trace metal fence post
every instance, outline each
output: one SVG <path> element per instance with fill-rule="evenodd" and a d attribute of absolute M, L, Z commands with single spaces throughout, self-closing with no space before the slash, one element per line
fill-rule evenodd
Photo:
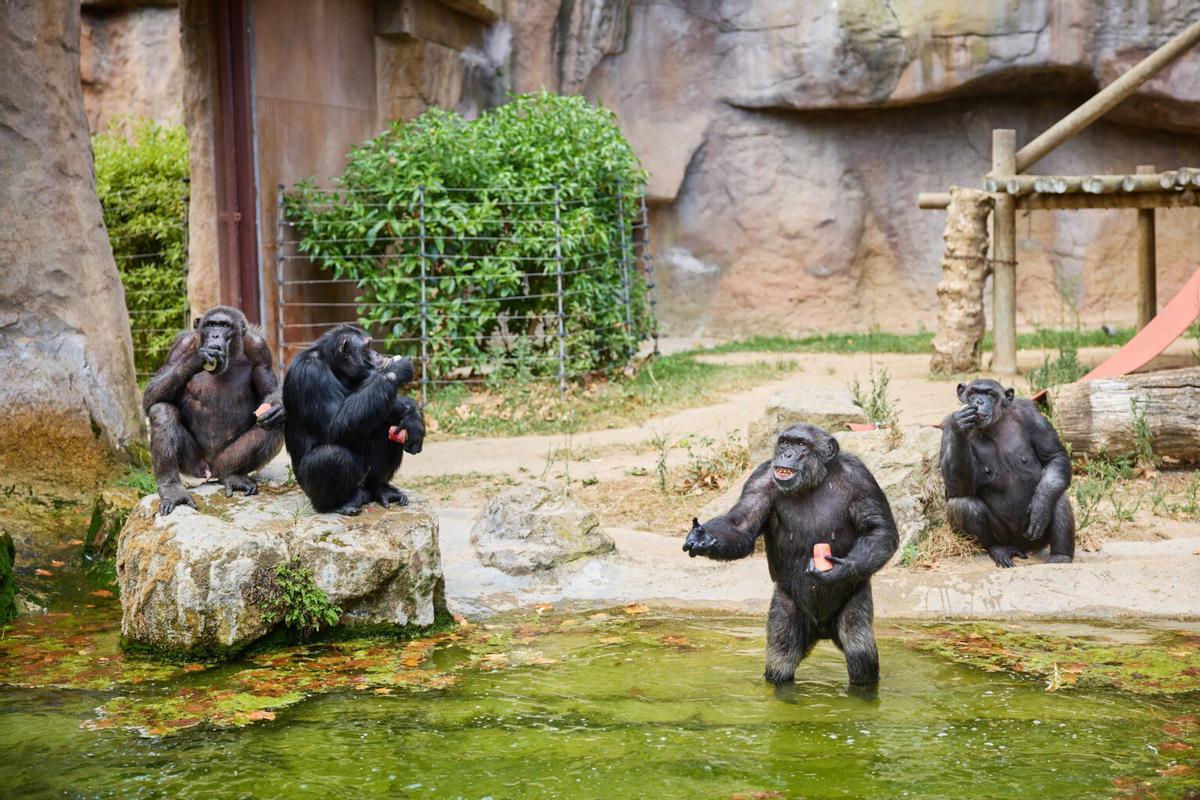
<path fill-rule="evenodd" d="M 647 202 L 645 193 L 643 193 L 640 201 L 642 220 L 642 255 L 645 265 L 648 297 L 651 319 L 652 333 L 654 344 L 654 354 L 659 355 L 659 333 L 655 309 L 657 302 L 654 291 L 655 285 L 653 274 L 653 256 L 650 250 L 650 245 Z"/>
<path fill-rule="evenodd" d="M 284 201 L 285 185 L 281 183 L 277 185 L 276 275 L 277 293 L 277 348 L 279 368 L 282 372 L 286 367 L 285 344 L 285 290 L 284 275 L 285 253 L 285 226 Z"/>
<path fill-rule="evenodd" d="M 427 312 L 427 262 L 425 216 L 425 185 L 418 186 L 420 267 L 420 310 L 421 326 L 420 355 L 422 366 L 421 389 L 421 402 L 423 409 L 426 405 L 428 398 L 429 372 Z"/>
<path fill-rule="evenodd" d="M 559 371 L 560 397 L 565 397 L 566 386 L 565 377 L 565 341 L 563 271 L 561 215 L 561 198 L 559 185 L 555 183 L 554 188 L 555 257 L 556 265 L 557 326 L 559 361 Z"/>
<path fill-rule="evenodd" d="M 618 223 L 620 236 L 622 280 L 623 296 L 625 308 L 625 325 L 628 339 L 627 344 L 627 367 L 632 364 L 635 353 L 635 349 L 631 307 L 631 291 L 629 275 L 628 245 L 626 235 L 626 221 L 624 216 L 623 185 L 618 183 L 617 189 L 618 211 Z"/>

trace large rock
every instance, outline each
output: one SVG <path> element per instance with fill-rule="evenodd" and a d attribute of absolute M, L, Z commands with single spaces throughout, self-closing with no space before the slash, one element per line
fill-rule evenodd
<path fill-rule="evenodd" d="M 131 337 L 123 290 L 106 234 L 94 182 L 93 163 L 80 83 L 80 8 L 78 0 L 15 0 L 0 4 L 0 52 L 6 54 L 0 76 L 0 214 L 5 231 L 0 236 L 0 354 L 0 471 L 6 483 L 51 482 L 58 487 L 89 487 L 110 470 L 115 457 L 144 434 L 135 380 Z"/>
<path fill-rule="evenodd" d="M 81 74 L 86 112 L 93 133 L 104 129 L 112 122 L 122 122 L 127 117 L 146 117 L 163 124 L 182 125 L 183 72 L 181 67 L 180 24 L 178 9 L 171 7 L 155 7 L 140 3 L 117 9 L 105 4 L 85 3 L 82 20 L 81 47 Z"/>
<path fill-rule="evenodd" d="M 313 572 L 316 584 L 344 611 L 340 625 L 431 626 L 447 614 L 438 538 L 438 521 L 425 498 L 409 492 L 410 505 L 385 509 L 373 504 L 358 517 L 314 513 L 301 491 L 267 482 L 257 496 L 226 498 L 211 484 L 195 491 L 200 511 L 181 506 L 166 518 L 157 515 L 158 496 L 144 497 L 122 530 L 117 551 L 117 574 L 123 608 L 122 633 L 129 643 L 172 653 L 227 655 L 240 649 L 271 631 L 282 619 L 264 603 L 276 565 L 295 559 Z"/>
<path fill-rule="evenodd" d="M 540 483 L 508 490 L 492 498 L 474 525 L 471 534 L 471 542 L 482 562 L 509 574 L 522 575 L 552 569 L 560 565 L 583 557 L 611 552 L 616 548 L 613 540 L 600 528 L 598 519 L 594 513 L 575 502 L 559 488 Z"/>
<path fill-rule="evenodd" d="M 799 424 L 812 424 L 834 433 L 845 429 L 848 423 L 868 423 L 864 412 L 847 390 L 829 387 L 797 385 L 787 387 L 774 394 L 767 403 L 765 425 L 752 427 L 750 446 L 752 460 L 758 462 L 768 457 L 778 436 L 789 427 Z"/>

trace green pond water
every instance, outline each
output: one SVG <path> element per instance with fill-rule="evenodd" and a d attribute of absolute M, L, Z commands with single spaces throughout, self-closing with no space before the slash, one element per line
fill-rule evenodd
<path fill-rule="evenodd" d="M 15 627 L 1 656 L 39 666 L 7 664 L 7 681 L 27 684 L 0 688 L 0 797 L 9 798 L 342 798 L 715 798 L 742 797 L 1083 798 L 1115 796 L 1114 781 L 1154 778 L 1164 721 L 1197 711 L 1196 694 L 1146 698 L 1113 691 L 1046 691 L 1044 681 L 965 666 L 911 648 L 903 627 L 881 629 L 882 684 L 874 698 L 848 693 L 841 654 L 824 642 L 802 666 L 795 686 L 776 691 L 761 680 L 764 639 L 760 618 L 657 611 L 528 614 L 469 626 L 429 647 L 386 642 L 330 643 L 254 656 L 224 667 L 143 667 L 122 659 L 116 648 L 117 603 L 111 600 L 61 617 L 54 627 Z M 135 723 L 168 699 L 179 718 L 152 734 Z M 252 685 L 260 700 L 248 700 L 227 687 Z M 224 717 L 214 713 L 213 697 L 226 704 Z M 38 647 L 59 647 L 39 662 Z"/>

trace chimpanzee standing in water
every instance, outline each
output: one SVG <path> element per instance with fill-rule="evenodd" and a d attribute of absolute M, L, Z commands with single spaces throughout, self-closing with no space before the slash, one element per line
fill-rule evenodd
<path fill-rule="evenodd" d="M 951 526 L 981 544 L 999 567 L 1013 567 L 1013 557 L 1022 558 L 1050 544 L 1048 563 L 1070 563 L 1073 559 L 1075 544 L 1075 520 L 1066 492 L 1071 480 L 1071 463 L 1054 428 L 1029 399 L 1014 399 L 1014 392 L 993 380 L 981 379 L 957 387 L 958 398 L 965 406 L 943 420 L 940 461 L 948 499 L 947 516 Z"/>
<path fill-rule="evenodd" d="M 701 525 L 696 519 L 683 547 L 691 556 L 702 555 L 723 561 L 751 555 L 758 535 L 764 536 L 770 574 L 775 586 L 768 617 L 765 679 L 776 684 L 792 682 L 797 665 L 821 638 L 831 638 L 844 653 L 851 684 L 870 685 L 878 683 L 879 665 L 873 630 L 873 606 L 869 577 L 884 566 L 898 547 L 898 534 L 888 501 L 869 470 L 854 456 L 840 453 L 837 440 L 816 425 L 795 425 L 780 434 L 773 461 L 762 463 L 746 482 L 739 500 L 729 512 Z M 820 572 L 812 558 L 814 544 L 829 543 L 833 568 Z"/>
<path fill-rule="evenodd" d="M 393 503 L 405 505 L 408 497 L 389 483 L 402 461 L 404 451 L 413 454 L 421 452 L 425 428 L 419 404 L 406 396 L 397 396 L 397 389 L 412 380 L 414 371 L 408 358 L 385 358 L 372 350 L 370 336 L 358 326 L 344 324 L 331 329 L 295 358 L 284 380 L 283 398 L 287 413 L 285 440 L 297 480 L 317 512 L 336 511 L 350 516 L 360 513 L 363 505 L 374 499 L 386 507 Z"/>
<path fill-rule="evenodd" d="M 167 516 L 179 505 L 196 506 L 192 497 L 181 484 L 180 473 L 207 478 L 215 475 L 225 487 L 227 497 L 238 491 L 254 495 L 258 485 L 248 474 L 266 464 L 282 447 L 283 409 L 270 351 L 260 332 L 249 326 L 243 312 L 228 306 L 217 306 L 195 321 L 193 330 L 181 332 L 174 342 L 164 365 L 152 376 L 144 392 L 143 407 L 150 420 L 152 461 L 160 498 L 160 513 Z"/>

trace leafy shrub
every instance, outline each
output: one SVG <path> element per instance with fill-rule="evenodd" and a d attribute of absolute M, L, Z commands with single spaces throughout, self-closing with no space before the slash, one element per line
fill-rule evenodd
<path fill-rule="evenodd" d="M 1048 354 L 1044 356 L 1043 365 L 1030 371 L 1027 376 L 1032 394 L 1056 386 L 1075 382 L 1088 372 L 1088 368 L 1079 361 L 1078 354 L 1080 335 L 1079 331 L 1067 329 L 1054 334 L 1053 339 L 1058 351 L 1057 357 L 1052 361 Z"/>
<path fill-rule="evenodd" d="M 359 289 L 357 313 L 392 352 L 419 356 L 422 255 L 420 242 L 424 234 L 430 373 L 437 376 L 465 366 L 483 375 L 515 362 L 531 377 L 558 373 L 557 256 L 560 248 L 569 375 L 623 365 L 652 326 L 645 304 L 646 283 L 632 267 L 632 227 L 640 218 L 639 202 L 647 178 L 610 112 L 579 98 L 540 93 L 520 96 L 472 121 L 435 107 L 409 123 L 395 123 L 385 133 L 350 152 L 347 167 L 330 192 L 305 181 L 286 200 L 286 216 L 299 235 L 298 249 L 339 279 L 351 279 Z M 632 325 L 626 326 L 625 291 L 631 299 Z"/>
<path fill-rule="evenodd" d="M 282 611 L 284 624 L 298 632 L 302 638 L 307 638 L 324 626 L 332 626 L 338 622 L 342 613 L 341 608 L 331 603 L 326 593 L 316 585 L 312 570 L 302 567 L 298 559 L 276 565 L 274 576 L 274 590 L 265 604 L 272 613 Z"/>
<path fill-rule="evenodd" d="M 186 183 L 189 173 L 187 132 L 183 127 L 161 126 L 149 120 L 133 121 L 126 134 L 117 125 L 91 139 L 95 158 L 97 191 L 103 210 L 104 220 L 125 291 L 126 305 L 131 321 L 137 373 L 144 376 L 152 372 L 163 362 L 175 334 L 188 324 L 186 289 Z"/>

